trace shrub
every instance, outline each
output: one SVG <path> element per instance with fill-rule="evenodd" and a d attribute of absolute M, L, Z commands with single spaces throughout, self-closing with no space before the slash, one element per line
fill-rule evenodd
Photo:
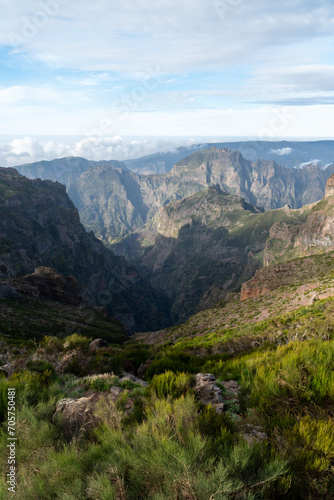
<path fill-rule="evenodd" d="M 45 350 L 46 354 L 53 354 L 59 352 L 61 352 L 64 348 L 64 346 L 62 340 L 56 337 L 46 336 L 45 335 L 43 339 L 40 343 L 40 347 Z"/>
<path fill-rule="evenodd" d="M 88 339 L 88 338 L 78 334 L 75 333 L 66 337 L 64 340 L 64 347 L 69 350 L 78 348 L 84 351 L 88 351 L 89 345 L 92 339 Z"/>
<path fill-rule="evenodd" d="M 178 398 L 182 395 L 187 393 L 195 384 L 195 378 L 193 375 L 186 373 L 178 373 L 176 374 L 171 371 L 167 371 L 166 373 L 159 375 L 154 376 L 151 382 L 150 386 L 151 388 L 159 398 L 165 398 L 169 396 L 172 398 Z"/>
<path fill-rule="evenodd" d="M 34 361 L 30 359 L 27 363 L 26 368 L 31 371 L 39 373 L 43 373 L 44 372 L 49 371 L 52 373 L 56 372 L 55 371 L 54 367 L 49 362 L 42 360 L 38 360 Z"/>
<path fill-rule="evenodd" d="M 327 419 L 315 419 L 309 416 L 305 416 L 300 418 L 293 428 L 284 433 L 289 444 L 290 450 L 294 459 L 294 467 L 300 470 L 305 470 L 309 472 L 323 472 L 328 470 L 334 462 L 334 421 Z"/>

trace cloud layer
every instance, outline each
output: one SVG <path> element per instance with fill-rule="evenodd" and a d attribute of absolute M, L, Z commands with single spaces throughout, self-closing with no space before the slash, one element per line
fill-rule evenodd
<path fill-rule="evenodd" d="M 334 64 L 331 47 L 334 41 L 334 5 L 332 0 L 283 0 L 279 2 L 234 0 L 122 0 L 75 1 L 71 0 L 1 0 L 2 14 L 0 21 L 0 133 L 31 135 L 40 134 L 68 134 L 110 137 L 117 135 L 211 135 L 259 135 L 264 128 L 275 135 L 329 136 L 333 132 L 328 117 L 334 104 Z M 280 128 L 274 115 L 276 108 L 294 108 L 295 122 Z M 309 127 L 305 134 L 305 118 Z"/>

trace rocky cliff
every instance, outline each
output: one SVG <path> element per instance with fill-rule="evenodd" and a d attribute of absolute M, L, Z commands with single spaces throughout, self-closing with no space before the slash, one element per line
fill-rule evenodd
<path fill-rule="evenodd" d="M 182 321 L 198 311 L 210 307 L 216 302 L 225 298 L 229 292 L 239 290 L 242 283 L 251 277 L 257 269 L 263 265 L 263 253 L 272 225 L 278 221 L 290 222 L 294 219 L 298 220 L 299 211 L 293 215 L 284 209 L 265 212 L 249 204 L 238 196 L 225 193 L 216 185 L 207 190 L 184 199 L 173 202 L 163 207 L 155 217 L 157 235 L 154 243 L 135 263 L 146 278 L 149 279 L 154 288 L 166 293 L 173 323 Z M 140 236 L 145 240 L 145 233 Z"/>
<path fill-rule="evenodd" d="M 97 240 L 92 233 L 88 234 L 80 222 L 78 213 L 62 185 L 51 181 L 29 180 L 21 175 L 14 169 L 0 168 L 0 277 L 4 279 L 19 277 L 32 273 L 39 266 L 52 267 L 65 276 L 73 275 L 81 285 L 81 294 L 87 302 L 105 306 L 111 314 L 123 322 L 128 331 L 132 332 L 136 329 L 147 329 L 163 321 L 163 315 L 159 311 L 156 300 L 149 286 L 138 274 L 135 268 L 128 266 L 122 257 L 117 257 Z"/>
<path fill-rule="evenodd" d="M 241 294 L 241 300 L 259 296 L 264 293 L 295 282 L 302 269 L 314 275 L 321 274 L 321 261 L 311 260 L 308 256 L 333 252 L 334 244 L 334 174 L 327 181 L 324 198 L 319 202 L 303 208 L 300 212 L 299 217 L 289 221 L 278 221 L 271 227 L 264 251 L 264 269 L 259 270 L 252 279 L 242 285 Z M 291 213 L 296 212 L 289 210 Z"/>

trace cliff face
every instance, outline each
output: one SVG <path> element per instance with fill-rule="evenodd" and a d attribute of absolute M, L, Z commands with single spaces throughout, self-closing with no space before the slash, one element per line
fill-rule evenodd
<path fill-rule="evenodd" d="M 211 147 L 191 154 L 174 165 L 170 172 L 162 175 L 139 175 L 127 170 L 126 166 L 119 162 L 101 162 L 91 166 L 83 165 L 77 160 L 78 164 L 72 173 L 68 171 L 68 165 L 57 168 L 53 165 L 48 168 L 43 161 L 43 168 L 34 168 L 30 166 L 20 167 L 20 172 L 26 172 L 66 183 L 69 195 L 79 211 L 81 220 L 87 230 L 93 230 L 95 235 L 105 243 L 114 243 L 117 239 L 141 228 L 159 212 L 160 208 L 171 202 L 190 196 L 216 184 L 223 190 L 242 197 L 254 206 L 261 206 L 267 209 L 281 208 L 288 203 L 294 209 L 322 198 L 329 171 L 323 171 L 312 165 L 301 170 L 287 169 L 270 160 L 258 160 L 254 162 L 247 160 L 238 152 L 233 152 L 226 148 Z"/>
<path fill-rule="evenodd" d="M 242 300 L 258 296 L 269 291 L 295 282 L 302 269 L 311 273 L 316 261 L 303 257 L 326 253 L 334 251 L 334 174 L 327 181 L 324 198 L 319 202 L 311 205 L 301 210 L 299 218 L 289 222 L 281 221 L 274 224 L 270 230 L 270 235 L 266 243 L 264 254 L 264 262 L 265 268 L 258 271 L 252 279 L 242 285 L 241 294 Z M 321 267 L 317 266 L 318 272 L 321 273 Z"/>
<path fill-rule="evenodd" d="M 72 275 L 76 278 L 82 287 L 81 292 L 86 301 L 107 307 L 110 313 L 123 322 L 128 331 L 132 332 L 136 329 L 146 329 L 150 326 L 159 325 L 162 317 L 159 313 L 156 301 L 148 284 L 140 277 L 135 269 L 128 266 L 123 258 L 116 256 L 91 234 L 87 233 L 80 222 L 78 213 L 62 185 L 51 181 L 29 180 L 19 174 L 16 170 L 0 168 L 0 278 L 11 278 L 23 276 L 31 273 L 39 266 L 53 267 L 60 273 L 67 276 Z"/>
<path fill-rule="evenodd" d="M 154 244 L 137 261 L 138 268 L 151 283 L 154 288 L 166 293 L 173 323 L 183 321 L 193 314 L 208 307 L 225 298 L 229 292 L 239 290 L 242 282 L 250 278 L 263 262 L 263 253 L 270 229 L 275 221 L 289 221 L 293 217 L 284 210 L 280 210 L 265 212 L 247 203 L 240 197 L 221 191 L 218 185 L 184 199 L 173 202 L 163 207 L 155 217 L 157 235 Z M 145 231 L 140 236 L 145 239 Z"/>

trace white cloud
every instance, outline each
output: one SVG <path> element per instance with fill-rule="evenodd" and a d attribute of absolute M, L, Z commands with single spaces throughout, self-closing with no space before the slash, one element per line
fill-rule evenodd
<path fill-rule="evenodd" d="M 289 48 L 289 57 L 291 61 L 295 43 L 332 35 L 334 24 L 334 6 L 330 0 L 322 0 L 320 8 L 317 3 L 306 0 L 283 0 L 277 3 L 264 0 L 230 2 L 226 0 L 208 2 L 204 0 L 146 0 L 132 1 L 100 0 L 96 2 L 85 0 L 78 2 L 67 0 L 17 0 L 4 6 L 0 22 L 0 44 L 15 44 L 17 52 L 29 53 L 34 58 L 56 67 L 68 67 L 92 71 L 123 71 L 128 72 L 143 71 L 147 65 L 160 63 L 162 72 L 168 73 L 221 67 L 224 63 L 233 64 L 261 58 L 262 47 L 268 50 L 274 47 Z M 47 6 L 53 5 L 53 13 L 46 14 Z M 219 5 L 227 8 L 222 11 Z"/>
<path fill-rule="evenodd" d="M 113 159 L 122 160 L 134 158 L 161 151 L 166 151 L 174 149 L 182 145 L 191 145 L 197 141 L 194 139 L 171 139 L 149 138 L 126 139 L 119 136 L 101 138 L 93 137 L 88 137 L 76 140 L 67 139 L 41 139 L 29 137 L 17 138 L 3 143 L 0 136 L 0 165 L 5 167 L 14 166 L 37 161 L 54 159 L 69 156 L 77 156 L 86 158 L 94 161 Z"/>
<path fill-rule="evenodd" d="M 298 169 L 302 169 L 307 166 L 312 165 L 320 166 L 318 165 L 322 163 L 322 160 L 318 159 L 312 159 L 314 160 L 309 160 L 309 161 L 298 164 L 295 168 Z M 325 168 L 327 167 L 322 167 Z M 327 164 L 326 166 L 328 166 Z"/>
<path fill-rule="evenodd" d="M 285 147 L 287 148 L 276 149 L 272 149 L 271 148 L 270 153 L 275 154 L 282 156 L 288 155 L 292 153 L 293 151 L 293 149 L 289 147 Z"/>

